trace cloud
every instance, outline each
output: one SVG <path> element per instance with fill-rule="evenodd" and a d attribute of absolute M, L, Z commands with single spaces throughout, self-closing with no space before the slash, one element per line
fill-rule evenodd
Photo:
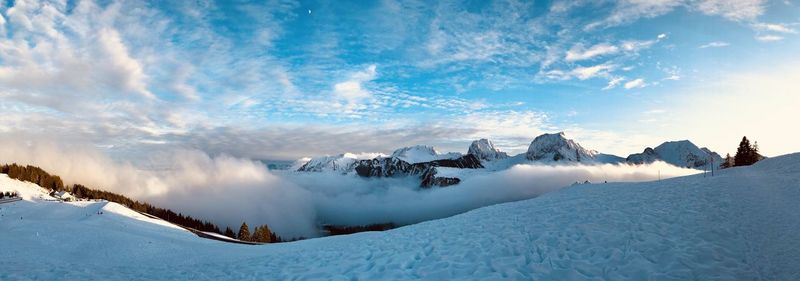
<path fill-rule="evenodd" d="M 658 178 L 659 171 L 666 177 L 693 174 L 697 172 L 670 166 L 662 163 L 643 166 L 618 165 L 578 166 L 518 165 L 508 170 L 492 173 L 477 171 L 477 175 L 465 176 L 460 184 L 446 188 L 435 188 L 428 190 L 418 190 L 415 186 L 417 182 L 393 179 L 385 180 L 376 179 L 368 180 L 331 175 L 292 175 L 289 179 L 313 193 L 320 219 L 333 224 L 356 225 L 389 222 L 409 224 L 432 219 L 450 216 L 483 206 L 531 198 L 566 187 L 575 182 L 591 181 L 597 183 L 608 182 L 654 180 Z M 346 182 L 345 186 L 332 184 L 333 180 Z"/>
<path fill-rule="evenodd" d="M 640 88 L 647 86 L 643 78 L 638 78 L 625 83 L 624 86 L 625 89 L 629 89 Z"/>
<path fill-rule="evenodd" d="M 490 138 L 498 148 L 504 151 L 512 154 L 519 153 L 526 151 L 528 145 L 533 138 L 547 131 L 555 130 L 551 123 L 549 115 L 543 112 L 531 111 L 511 111 L 488 111 L 471 113 L 454 120 L 441 120 L 439 126 L 447 126 L 457 128 L 463 128 L 467 133 L 461 136 L 454 136 L 450 139 L 461 141 L 453 144 L 462 146 L 456 147 L 458 152 L 466 152 L 467 146 L 471 141 L 483 138 Z"/>
<path fill-rule="evenodd" d="M 675 8 L 681 5 L 683 1 L 679 0 L 640 1 L 630 0 L 626 0 L 617 2 L 615 7 L 609 16 L 602 20 L 591 23 L 585 26 L 585 30 L 592 30 L 598 28 L 602 28 L 616 26 L 630 23 L 642 18 L 651 18 L 663 15 L 671 11 Z"/>
<path fill-rule="evenodd" d="M 597 56 L 600 56 L 618 53 L 619 49 L 618 47 L 605 43 L 601 43 L 592 46 L 588 48 L 584 48 L 583 44 L 577 44 L 570 49 L 566 54 L 565 61 L 577 61 L 590 59 Z"/>
<path fill-rule="evenodd" d="M 211 220 L 220 225 L 237 226 L 244 220 L 251 224 L 269 224 L 272 229 L 288 237 L 307 236 L 315 234 L 315 214 L 307 193 L 302 189 L 270 173 L 263 164 L 246 159 L 234 158 L 226 155 L 210 156 L 197 150 L 178 150 L 148 154 L 150 158 L 146 166 L 134 166 L 128 163 L 118 163 L 90 146 L 82 145 L 67 146 L 50 142 L 31 142 L 27 144 L 18 140 L 3 139 L 0 151 L 4 162 L 35 165 L 62 177 L 67 184 L 80 183 L 91 187 L 120 193 L 205 220 Z"/>
<path fill-rule="evenodd" d="M 715 41 L 699 46 L 699 48 L 716 48 L 729 46 L 730 44 L 726 42 L 720 41 Z"/>
<path fill-rule="evenodd" d="M 756 36 L 755 39 L 759 41 L 766 42 L 771 42 L 780 41 L 784 39 L 784 37 L 775 35 L 764 35 L 760 36 Z"/>
<path fill-rule="evenodd" d="M 123 86 L 125 90 L 143 95 L 148 98 L 156 98 L 147 88 L 145 80 L 146 77 L 139 62 L 129 56 L 127 48 L 123 43 L 119 34 L 115 29 L 105 28 L 99 31 L 98 40 L 101 56 L 96 59 L 106 60 L 110 62 L 106 73 L 110 76 L 111 83 L 115 83 Z"/>
<path fill-rule="evenodd" d="M 614 88 L 626 79 L 625 77 L 615 77 L 610 80 L 609 81 L 606 87 L 605 87 L 601 90 L 609 90 Z"/>
<path fill-rule="evenodd" d="M 633 40 L 626 40 L 628 41 L 623 41 L 621 44 L 622 49 L 629 52 L 633 52 L 648 48 L 650 47 L 658 41 L 656 40 L 647 40 L 643 41 Z"/>
<path fill-rule="evenodd" d="M 619 43 L 619 47 L 608 43 L 600 43 L 587 48 L 586 49 L 582 43 L 575 44 L 571 49 L 566 52 L 565 60 L 569 62 L 585 60 L 599 56 L 603 56 L 616 54 L 621 51 L 630 52 L 634 52 L 651 47 L 653 45 L 658 42 L 667 38 L 667 34 L 658 34 L 656 39 L 652 40 L 625 40 Z"/>
<path fill-rule="evenodd" d="M 638 166 L 621 165 L 573 166 L 520 165 L 498 172 L 477 171 L 473 174 L 463 176 L 463 181 L 458 185 L 446 188 L 420 189 L 416 178 L 363 179 L 356 176 L 318 173 L 270 172 L 261 163 L 225 155 L 211 156 L 195 150 L 179 150 L 151 155 L 152 162 L 143 168 L 120 164 L 88 147 L 71 147 L 50 143 L 24 143 L 4 140 L 0 148 L 0 153 L 5 161 L 36 165 L 60 176 L 68 183 L 81 183 L 124 194 L 225 226 L 237 227 L 244 220 L 250 225 L 269 224 L 270 228 L 285 237 L 318 237 L 317 227 L 322 224 L 359 225 L 390 222 L 408 224 L 449 216 L 483 206 L 531 198 L 585 180 L 596 182 L 639 181 L 693 174 L 698 171 L 679 168 L 659 162 L 652 165 Z"/>
<path fill-rule="evenodd" d="M 756 29 L 764 31 L 768 31 L 793 34 L 797 33 L 798 32 L 794 29 L 789 27 L 783 24 L 758 23 L 756 23 L 753 25 Z"/>
<path fill-rule="evenodd" d="M 752 21 L 764 13 L 766 1 L 762 0 L 701 0 L 693 3 L 692 7 L 707 15 L 718 15 L 732 21 Z"/>
<path fill-rule="evenodd" d="M 334 84 L 334 94 L 339 97 L 347 100 L 353 102 L 372 97 L 372 94 L 367 90 L 362 87 L 363 83 L 373 80 L 377 76 L 376 65 L 373 64 L 366 67 L 363 71 L 359 71 L 352 74 L 348 80 Z"/>
<path fill-rule="evenodd" d="M 581 80 L 584 80 L 599 76 L 607 75 L 609 71 L 615 69 L 617 65 L 606 63 L 587 67 L 577 67 L 572 70 L 571 74 Z"/>
<path fill-rule="evenodd" d="M 194 71 L 192 66 L 188 64 L 185 64 L 178 67 L 175 71 L 173 80 L 172 89 L 180 95 L 185 98 L 192 101 L 197 101 L 200 99 L 199 95 L 197 91 L 189 82 L 190 77 L 192 72 Z"/>
<path fill-rule="evenodd" d="M 542 77 L 551 80 L 567 80 L 575 78 L 581 80 L 585 80 L 597 77 L 608 77 L 613 70 L 617 69 L 617 65 L 609 63 L 600 64 L 591 66 L 578 66 L 568 71 L 558 70 L 551 70 L 537 74 L 537 78 Z"/>
<path fill-rule="evenodd" d="M 704 14 L 709 15 L 719 16 L 732 21 L 752 21 L 764 13 L 766 1 L 762 0 L 664 0 L 652 1 L 625 0 L 618 1 L 609 16 L 602 20 L 593 22 L 585 26 L 584 30 L 590 31 L 599 28 L 604 28 L 622 25 L 629 24 L 643 18 L 652 18 L 664 15 L 679 7 L 687 7 L 691 10 L 698 11 Z"/>

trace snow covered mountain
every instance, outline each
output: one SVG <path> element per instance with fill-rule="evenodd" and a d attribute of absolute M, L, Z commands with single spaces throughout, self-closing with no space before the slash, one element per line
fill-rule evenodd
<path fill-rule="evenodd" d="M 355 165 L 358 160 L 366 159 L 370 159 L 383 156 L 383 155 L 376 153 L 357 154 L 351 153 L 338 154 L 340 155 L 314 157 L 309 160 L 298 169 L 298 171 L 311 172 L 337 172 L 345 174 L 353 171 Z"/>
<path fill-rule="evenodd" d="M 706 148 L 699 148 L 689 140 L 682 140 L 680 141 L 671 141 L 663 143 L 655 148 L 646 148 L 642 153 L 632 154 L 627 157 L 626 161 L 633 164 L 651 163 L 657 160 L 663 161 L 679 167 L 697 168 L 701 169 L 705 167 L 713 161 L 714 165 L 717 167 L 722 164 L 722 159 L 719 154 L 713 152 Z"/>
<path fill-rule="evenodd" d="M 554 164 L 579 163 L 588 165 L 601 164 L 617 164 L 621 163 L 640 164 L 650 163 L 660 160 L 679 167 L 703 168 L 710 157 L 714 159 L 714 163 L 722 163 L 721 156 L 704 148 L 699 148 L 688 141 L 666 142 L 653 149 L 648 147 L 643 153 L 632 154 L 626 158 L 587 149 L 566 136 L 564 132 L 543 134 L 533 139 L 526 152 L 515 156 L 510 156 L 496 148 L 490 140 L 486 139 L 475 140 L 470 144 L 467 154 L 453 152 L 447 153 L 440 153 L 431 146 L 419 145 L 401 148 L 394 151 L 390 156 L 358 155 L 347 153 L 333 156 L 314 157 L 297 170 L 303 172 L 335 172 L 343 174 L 353 174 L 363 177 L 388 177 L 419 176 L 421 181 L 421 187 L 458 185 L 462 177 L 478 171 L 472 170 L 484 168 L 486 172 L 505 170 L 519 164 L 542 163 Z M 455 168 L 442 173 L 436 167 Z M 462 171 L 457 169 L 470 169 Z"/>
<path fill-rule="evenodd" d="M 419 176 L 421 181 L 420 186 L 424 188 L 435 186 L 443 187 L 460 183 L 460 179 L 456 177 L 437 177 L 437 167 L 445 167 L 463 169 L 474 169 L 483 168 L 479 159 L 474 156 L 468 154 L 454 159 L 450 158 L 444 158 L 423 162 L 410 163 L 405 161 L 398 157 L 377 158 L 368 160 L 359 160 L 355 165 L 354 169 L 359 176 L 366 177 L 386 177 L 409 176 Z"/>
<path fill-rule="evenodd" d="M 419 145 L 401 148 L 396 150 L 388 157 L 378 154 L 357 154 L 346 153 L 334 156 L 325 156 L 312 158 L 298 169 L 299 172 L 334 172 L 344 174 L 353 173 L 362 177 L 385 177 L 418 176 L 421 182 L 420 186 L 424 188 L 435 186 L 443 187 L 459 183 L 461 179 L 454 177 L 445 177 L 437 176 L 438 172 L 435 167 L 446 167 L 464 169 L 470 169 L 483 168 L 479 159 L 472 155 L 463 155 L 459 153 L 439 153 L 431 146 Z"/>
<path fill-rule="evenodd" d="M 352 169 L 352 165 L 355 163 L 356 159 L 350 157 L 344 156 L 348 154 L 341 154 L 334 156 L 328 156 L 314 157 L 312 158 L 297 170 L 301 171 L 312 172 L 335 171 L 346 173 Z"/>
<path fill-rule="evenodd" d="M 563 132 L 552 134 L 544 134 L 537 137 L 531 142 L 526 154 L 527 159 L 537 161 L 543 161 L 547 162 L 552 161 L 591 162 L 596 161 L 595 157 L 598 153 L 595 151 L 585 149 L 581 145 L 570 139 L 567 139 Z"/>
<path fill-rule="evenodd" d="M 490 161 L 501 159 L 505 159 L 509 157 L 505 152 L 501 152 L 499 149 L 495 148 L 494 144 L 490 140 L 486 139 L 480 139 L 472 142 L 468 150 L 467 154 L 475 155 L 479 159 L 483 160 Z"/>
<path fill-rule="evenodd" d="M 1 280 L 238 280 L 254 278 L 264 280 L 298 280 L 321 279 L 352 280 L 478 280 L 800 280 L 800 233 L 800 203 L 800 153 L 763 160 L 752 166 L 721 170 L 715 177 L 692 176 L 640 183 L 583 184 L 564 188 L 532 199 L 483 207 L 463 214 L 382 232 L 371 232 L 268 245 L 241 245 L 199 238 L 187 231 L 151 220 L 117 204 L 87 201 L 66 203 L 46 201 L 46 194 L 24 193 L 25 200 L 0 205 Z M 22 183 L 0 174 L 0 187 L 21 190 Z"/>
<path fill-rule="evenodd" d="M 429 162 L 436 160 L 447 159 L 455 159 L 463 156 L 459 153 L 450 152 L 450 153 L 441 154 L 435 150 L 432 146 L 416 145 L 417 146 L 406 147 L 395 150 L 390 157 L 398 159 L 406 162 L 410 164 L 414 164 L 418 163 Z"/>

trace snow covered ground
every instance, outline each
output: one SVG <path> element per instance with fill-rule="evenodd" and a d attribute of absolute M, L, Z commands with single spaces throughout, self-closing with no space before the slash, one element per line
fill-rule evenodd
<path fill-rule="evenodd" d="M 362 233 L 279 244 L 253 246 L 233 244 L 199 238 L 186 231 L 164 225 L 119 209 L 119 205 L 102 202 L 61 203 L 39 200 L 30 186 L 0 176 L 0 188 L 11 186 L 22 190 L 26 200 L 0 205 L 0 280 L 34 279 L 84 280 L 88 279 L 117 280 L 143 279 L 148 280 L 394 280 L 414 279 L 435 280 L 459 279 L 510 280 L 800 280 L 800 153 L 765 160 L 751 167 L 727 169 L 712 177 L 698 175 L 653 182 L 576 185 L 532 199 L 480 208 L 457 216 L 413 225 L 385 232 Z"/>

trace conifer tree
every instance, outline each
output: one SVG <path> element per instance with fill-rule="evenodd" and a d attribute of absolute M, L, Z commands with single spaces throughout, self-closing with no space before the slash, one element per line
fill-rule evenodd
<path fill-rule="evenodd" d="M 257 226 L 254 232 L 252 237 L 252 241 L 256 242 L 265 243 L 271 243 L 272 241 L 271 236 L 272 238 L 272 233 L 267 225 L 263 225 L 261 226 Z"/>
<path fill-rule="evenodd" d="M 723 163 L 720 165 L 722 169 L 733 167 L 734 163 L 734 160 L 729 153 L 727 153 Z"/>
<path fill-rule="evenodd" d="M 734 166 L 745 166 L 753 164 L 752 157 L 752 147 L 749 141 L 745 135 L 742 139 L 737 150 L 735 157 L 735 161 Z"/>
<path fill-rule="evenodd" d="M 248 226 L 244 221 L 239 230 L 237 238 L 240 240 L 245 241 L 250 241 L 251 237 L 250 232 Z"/>
<path fill-rule="evenodd" d="M 231 238 L 236 238 L 236 235 L 230 227 L 226 227 L 226 229 L 224 235 Z"/>

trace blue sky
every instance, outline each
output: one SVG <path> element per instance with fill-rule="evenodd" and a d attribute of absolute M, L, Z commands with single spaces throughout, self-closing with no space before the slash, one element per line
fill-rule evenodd
<path fill-rule="evenodd" d="M 260 1 L 256 2 L 228 1 L 5 1 L 0 12 L 0 137 L 94 145 L 119 158 L 133 159 L 151 150 L 182 148 L 259 159 L 294 159 L 304 156 L 350 152 L 389 152 L 395 148 L 415 144 L 433 144 L 442 151 L 465 151 L 471 139 L 490 138 L 504 150 L 521 153 L 538 133 L 564 131 L 587 147 L 624 156 L 668 140 L 688 139 L 722 153 L 733 152 L 742 134 L 758 140 L 764 154 L 773 155 L 799 151 L 796 130 L 788 130 L 799 106 L 800 48 L 800 3 L 794 1 L 722 0 L 660 0 L 656 1 L 445 1 L 439 2 L 393 1 Z"/>

